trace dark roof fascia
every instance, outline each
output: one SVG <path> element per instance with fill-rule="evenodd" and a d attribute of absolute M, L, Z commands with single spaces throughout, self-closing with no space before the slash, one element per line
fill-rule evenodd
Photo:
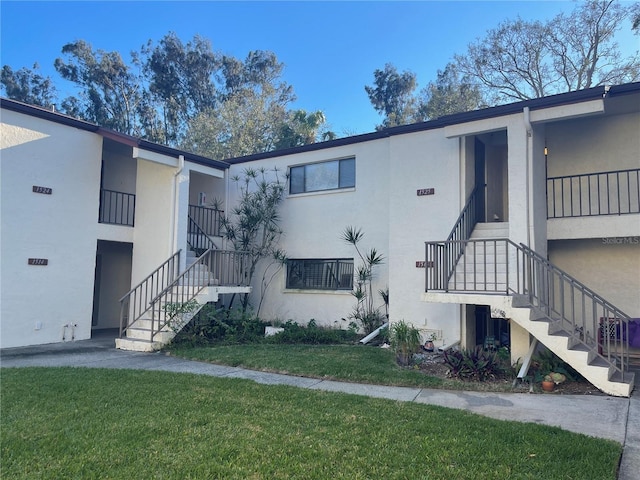
<path fill-rule="evenodd" d="M 613 97 L 630 94 L 635 94 L 640 93 L 640 82 L 633 82 L 635 83 L 630 83 L 612 86 L 610 88 L 608 92 L 608 96 Z"/>
<path fill-rule="evenodd" d="M 306 152 L 365 142 L 389 137 L 389 133 L 385 130 L 353 136 L 345 137 L 334 140 L 323 141 L 297 147 L 293 147 L 289 148 L 254 154 L 226 159 L 224 161 L 232 165 L 235 164 L 249 162 L 255 160 L 265 159 L 290 155 Z"/>
<path fill-rule="evenodd" d="M 170 147 L 158 144 L 125 134 L 82 120 L 77 119 L 61 113 L 52 111 L 45 108 L 27 104 L 13 100 L 0 97 L 0 106 L 5 109 L 14 111 L 68 126 L 96 133 L 113 141 L 133 147 L 138 147 L 153 152 L 175 157 L 182 155 L 187 161 L 224 170 L 230 168 L 228 163 L 193 154 Z"/>
<path fill-rule="evenodd" d="M 598 86 L 587 89 L 521 101 L 513 103 L 477 110 L 444 116 L 433 120 L 394 127 L 371 133 L 297 147 L 244 156 L 225 160 L 229 164 L 236 164 L 318 150 L 370 141 L 388 137 L 441 128 L 448 126 L 514 114 L 522 112 L 525 107 L 534 110 L 582 102 L 610 96 L 616 96 L 640 92 L 640 82 L 632 83 L 614 86 Z"/>
<path fill-rule="evenodd" d="M 150 142 L 145 140 L 139 139 L 139 146 L 144 149 L 171 156 L 177 156 L 182 155 L 186 161 L 199 164 L 210 167 L 213 167 L 224 170 L 230 167 L 229 163 L 186 152 L 163 145 Z"/>
<path fill-rule="evenodd" d="M 104 127 L 100 127 L 97 133 L 116 142 L 133 147 L 137 147 L 152 152 L 170 156 L 177 158 L 182 155 L 186 161 L 220 169 L 228 169 L 230 165 L 224 162 L 193 154 L 177 149 L 145 140 L 115 131 Z"/>
<path fill-rule="evenodd" d="M 40 118 L 68 126 L 92 132 L 96 132 L 100 128 L 98 125 L 57 112 L 52 111 L 45 108 L 27 104 L 13 100 L 0 97 L 0 106 L 1 108 Z"/>

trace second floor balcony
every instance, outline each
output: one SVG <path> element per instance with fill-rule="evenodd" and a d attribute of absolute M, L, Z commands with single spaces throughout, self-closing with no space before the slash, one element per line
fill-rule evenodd
<path fill-rule="evenodd" d="M 135 194 L 121 192 L 105 189 L 101 189 L 99 215 L 98 223 L 129 226 L 133 227 L 135 218 Z"/>
<path fill-rule="evenodd" d="M 552 177 L 547 179 L 547 218 L 551 219 L 560 218 L 610 215 L 636 214 L 640 212 L 640 169 L 629 169 L 583 174 Z"/>

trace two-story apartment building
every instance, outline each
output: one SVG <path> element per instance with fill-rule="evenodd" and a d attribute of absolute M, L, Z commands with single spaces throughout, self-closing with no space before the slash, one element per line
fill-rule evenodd
<path fill-rule="evenodd" d="M 192 262 L 190 254 L 205 251 L 218 236 L 218 212 L 206 206 L 203 198 L 225 198 L 228 164 L 147 142 L 46 110 L 2 99 L 1 136 L 1 348 L 87 339 L 98 329 L 123 329 L 120 347 L 147 350 L 162 344 L 158 321 L 163 311 L 155 311 L 155 326 L 143 318 L 133 324 L 163 291 L 163 301 L 178 302 L 197 293 L 207 300 L 216 300 L 218 295 L 230 291 L 247 292 L 245 279 L 233 278 L 235 254 L 218 250 L 200 261 L 209 263 L 210 269 L 191 265 L 189 274 L 180 279 L 180 291 L 169 288 Z"/>
<path fill-rule="evenodd" d="M 238 192 L 228 179 L 248 168 L 278 169 L 289 174 L 288 191 L 281 207 L 282 247 L 289 259 L 266 289 L 259 282 L 252 286 L 252 304 L 261 304 L 260 317 L 346 328 L 355 303 L 353 271 L 360 261 L 353 247 L 340 238 L 348 226 L 363 230 L 362 248 L 380 251 L 385 262 L 374 269 L 374 292 L 389 288 L 389 321 L 405 320 L 435 338 L 437 347 L 486 345 L 487 349 L 509 344 L 513 360 L 527 359 L 535 338 L 557 354 L 605 392 L 628 396 L 633 382 L 627 373 L 629 360 L 640 347 L 640 295 L 640 83 L 574 92 L 444 117 L 435 120 L 291 149 L 216 162 L 121 135 L 53 113 L 2 100 L 2 346 L 67 340 L 68 325 L 74 325 L 76 338 L 88 338 L 92 326 L 112 325 L 122 296 L 155 271 L 151 284 L 163 275 L 156 268 L 179 251 L 202 251 L 226 246 L 202 220 L 212 214 L 203 199 L 222 198 L 227 209 L 238 203 Z M 181 300 L 187 283 L 222 293 L 239 279 L 223 282 L 211 259 L 201 261 L 199 269 L 178 279 L 190 263 L 185 254 L 171 264 L 171 280 L 159 290 Z M 125 337 L 137 335 L 134 319 L 148 304 L 142 289 L 123 302 Z M 47 266 L 29 264 L 33 260 L 48 260 Z M 120 348 L 135 348 L 122 338 Z M 162 334 L 149 346 L 157 349 Z M 216 244 L 196 247 L 211 240 Z M 152 322 L 162 317 L 159 309 Z"/>
<path fill-rule="evenodd" d="M 601 87 L 445 117 L 436 120 L 289 150 L 228 160 L 234 173 L 248 167 L 278 168 L 290 173 L 290 189 L 283 207 L 282 226 L 285 233 L 281 244 L 290 261 L 262 300 L 261 314 L 266 317 L 344 326 L 355 300 L 333 274 L 343 262 L 359 263 L 353 247 L 340 239 L 347 225 L 363 229 L 363 248 L 374 247 L 385 256 L 384 264 L 375 268 L 374 291 L 389 288 L 391 321 L 406 320 L 422 330 L 425 338 L 435 334 L 437 346 L 446 347 L 458 343 L 463 347 L 509 345 L 513 361 L 527 359 L 535 337 L 606 392 L 627 392 L 630 383 L 622 377 L 630 357 L 616 350 L 621 343 L 631 340 L 631 353 L 640 351 L 640 297 L 640 110 L 640 84 Z M 611 385 L 610 378 L 616 371 L 621 382 Z M 597 373 L 587 371 L 592 364 L 600 365 Z"/>

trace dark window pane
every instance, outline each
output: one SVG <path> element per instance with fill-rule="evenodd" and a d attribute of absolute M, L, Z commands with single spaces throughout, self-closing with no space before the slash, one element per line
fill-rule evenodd
<path fill-rule="evenodd" d="M 340 188 L 355 187 L 355 158 L 340 160 L 340 179 L 339 186 Z"/>
<path fill-rule="evenodd" d="M 307 259 L 303 260 L 288 260 L 287 265 L 287 271 L 286 288 L 297 289 L 324 290 L 336 290 L 340 289 L 349 290 L 353 289 L 353 259 Z"/>
<path fill-rule="evenodd" d="M 290 193 L 303 193 L 305 190 L 304 186 L 305 184 L 305 173 L 304 166 L 300 166 L 296 167 L 290 167 Z"/>

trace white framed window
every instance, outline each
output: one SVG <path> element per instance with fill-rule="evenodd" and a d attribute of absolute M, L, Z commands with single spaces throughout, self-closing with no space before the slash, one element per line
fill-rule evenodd
<path fill-rule="evenodd" d="M 314 163 L 290 167 L 290 178 L 289 193 L 294 194 L 355 187 L 355 157 Z"/>

